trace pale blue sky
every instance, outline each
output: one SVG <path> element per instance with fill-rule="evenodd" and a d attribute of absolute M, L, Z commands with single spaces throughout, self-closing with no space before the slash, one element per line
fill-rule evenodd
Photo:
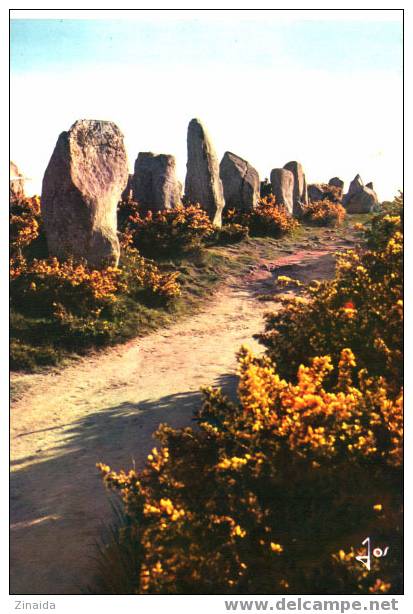
<path fill-rule="evenodd" d="M 391 70 L 400 73 L 402 52 L 402 23 L 392 22 L 356 22 L 352 21 L 330 22 L 299 21 L 287 23 L 255 21 L 234 23 L 210 21 L 165 21 L 153 22 L 89 20 L 14 20 L 11 24 L 12 69 L 17 71 L 52 70 L 58 67 L 73 68 L 86 64 L 123 64 L 134 65 L 140 62 L 155 66 L 159 64 L 172 66 L 182 64 L 202 66 L 224 62 L 229 66 L 250 64 L 276 68 L 287 55 L 292 62 L 299 63 L 303 69 L 321 69 L 335 71 L 374 70 Z"/>
<path fill-rule="evenodd" d="M 401 186 L 402 21 L 321 21 L 279 20 L 274 11 L 274 18 L 265 20 L 221 20 L 150 20 L 11 20 L 12 157 L 33 180 L 38 192 L 42 175 L 59 133 L 80 117 L 115 120 L 125 134 L 131 168 L 139 150 L 153 150 L 176 154 L 180 176 L 184 179 L 186 156 L 186 125 L 193 116 L 200 116 L 204 120 L 216 145 L 219 158 L 228 149 L 245 157 L 257 167 L 262 176 L 269 176 L 271 168 L 282 166 L 291 159 L 299 159 L 306 169 L 309 181 L 327 181 L 331 175 L 340 175 L 348 182 L 359 171 L 365 181 L 373 180 L 384 199 Z"/>

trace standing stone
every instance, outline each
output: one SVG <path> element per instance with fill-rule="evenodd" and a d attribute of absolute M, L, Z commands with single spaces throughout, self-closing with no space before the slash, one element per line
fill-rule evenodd
<path fill-rule="evenodd" d="M 346 208 L 347 213 L 351 214 L 362 213 L 368 213 L 377 207 L 378 203 L 377 195 L 372 188 L 364 185 L 360 175 L 356 175 L 349 187 L 349 190 L 343 199 L 343 204 Z"/>
<path fill-rule="evenodd" d="M 176 177 L 176 161 L 173 155 L 162 154 L 156 155 L 151 152 L 140 152 L 135 162 L 133 181 L 133 199 L 138 202 L 144 211 L 159 211 L 176 207 L 181 201 L 180 195 L 181 195 L 180 187 Z"/>
<path fill-rule="evenodd" d="M 369 213 L 377 207 L 378 203 L 378 199 L 376 193 L 371 189 L 364 186 L 360 191 L 354 194 L 347 202 L 346 209 L 348 214 L 363 213 Z"/>
<path fill-rule="evenodd" d="M 222 182 L 219 176 L 219 163 L 214 149 L 207 132 L 203 126 L 199 119 L 192 119 L 188 127 L 187 144 L 188 152 L 187 171 L 185 185 L 185 196 L 188 201 L 194 203 L 199 203 L 207 212 L 212 222 L 218 226 L 222 225 L 222 212 L 225 205 Z"/>
<path fill-rule="evenodd" d="M 251 211 L 256 205 L 259 199 L 260 193 L 260 184 L 258 172 L 248 162 L 236 155 L 227 151 L 224 155 L 220 165 L 220 177 L 222 181 L 226 208 L 232 209 L 232 208 L 243 211 Z"/>
<path fill-rule="evenodd" d="M 302 206 L 308 204 L 308 196 L 306 180 L 304 172 L 301 164 L 295 161 L 292 161 L 284 165 L 284 169 L 288 170 L 292 172 L 294 176 L 293 203 L 293 214 L 299 217 L 302 213 Z"/>
<path fill-rule="evenodd" d="M 25 197 L 25 183 L 24 178 L 22 174 L 19 170 L 17 166 L 14 162 L 10 161 L 10 191 L 9 189 L 10 200 L 17 200 Z"/>
<path fill-rule="evenodd" d="M 343 190 L 344 186 L 344 181 L 337 177 L 334 177 L 329 180 L 328 184 L 334 186 Z"/>
<path fill-rule="evenodd" d="M 121 198 L 122 201 L 127 201 L 132 199 L 133 183 L 133 174 L 129 174 L 128 177 L 127 185 L 122 193 Z"/>
<path fill-rule="evenodd" d="M 322 185 L 320 184 L 309 184 L 308 187 L 308 195 L 309 201 L 320 201 L 324 199 L 325 197 L 325 190 L 324 190 Z"/>
<path fill-rule="evenodd" d="M 344 195 L 343 201 L 343 205 L 346 205 L 347 203 L 353 195 L 362 190 L 364 186 L 363 182 L 359 174 L 357 174 L 350 184 L 349 187 L 347 194 Z"/>
<path fill-rule="evenodd" d="M 120 251 L 117 235 L 117 204 L 128 180 L 128 163 L 122 133 L 113 122 L 93 120 L 77 120 L 67 132 L 61 132 L 43 178 L 41 205 L 47 240 L 50 255 L 63 259 L 71 256 L 85 259 L 90 266 L 98 268 L 108 265 L 117 265 Z"/>
<path fill-rule="evenodd" d="M 260 183 L 260 198 L 264 198 L 273 194 L 272 187 L 271 183 L 269 182 L 267 177 L 262 181 Z"/>
<path fill-rule="evenodd" d="M 291 216 L 293 213 L 293 203 L 294 181 L 294 176 L 292 172 L 283 168 L 276 168 L 271 171 L 270 180 L 271 178 L 272 191 L 278 204 L 284 204 Z"/>

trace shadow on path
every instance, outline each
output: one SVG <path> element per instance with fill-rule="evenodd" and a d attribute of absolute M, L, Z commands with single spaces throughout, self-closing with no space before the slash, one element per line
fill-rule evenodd
<path fill-rule="evenodd" d="M 192 413 L 202 404 L 202 393 L 193 391 L 166 396 L 159 399 L 148 399 L 137 403 L 127 402 L 100 410 L 70 424 L 62 425 L 60 435 L 56 434 L 56 446 L 35 458 L 24 458 L 16 462 L 11 478 L 11 594 L 37 594 L 80 593 L 93 572 L 93 546 L 99 538 L 99 528 L 110 520 L 111 511 L 108 497 L 95 466 L 96 462 L 104 462 L 117 470 L 134 466 L 142 467 L 147 455 L 156 443 L 152 436 L 162 421 L 177 427 L 189 425 Z M 217 379 L 215 385 L 222 387 L 225 393 L 234 399 L 238 378 L 231 373 Z M 73 571 L 68 578 L 68 569 Z M 18 468 L 28 462 L 31 464 Z"/>

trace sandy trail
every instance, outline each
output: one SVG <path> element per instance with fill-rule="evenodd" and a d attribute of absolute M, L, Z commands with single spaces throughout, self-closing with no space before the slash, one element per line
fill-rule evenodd
<path fill-rule="evenodd" d="M 154 444 L 152 434 L 162 421 L 177 426 L 190 424 L 193 409 L 199 407 L 201 385 L 220 385 L 232 395 L 236 387 L 236 352 L 243 343 L 258 352 L 262 349 L 251 336 L 263 329 L 263 313 L 277 306 L 257 300 L 257 294 L 267 292 L 277 274 L 286 267 L 302 266 L 303 278 L 326 277 L 333 273 L 333 259 L 331 254 L 339 245 L 332 244 L 317 251 L 304 251 L 284 257 L 272 263 L 259 263 L 244 280 L 234 279 L 215 294 L 199 313 L 168 328 L 78 361 L 63 369 L 43 374 L 12 376 L 26 390 L 13 404 L 11 417 L 12 459 L 11 497 L 11 591 L 15 594 L 78 594 L 94 578 L 94 543 L 99 537 L 103 523 L 110 521 L 109 501 L 95 467 L 96 462 L 103 461 L 115 469 L 128 468 L 134 463 L 140 467 Z"/>

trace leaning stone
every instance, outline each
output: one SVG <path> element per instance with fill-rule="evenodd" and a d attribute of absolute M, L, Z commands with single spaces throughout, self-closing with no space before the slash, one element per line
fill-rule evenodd
<path fill-rule="evenodd" d="M 260 193 L 260 184 L 258 172 L 245 160 L 230 152 L 226 152 L 220 164 L 220 177 L 222 181 L 226 207 L 229 209 L 235 209 L 243 211 L 251 211 L 256 205 L 259 199 Z"/>
<path fill-rule="evenodd" d="M 292 172 L 283 168 L 277 168 L 272 170 L 270 176 L 271 180 L 272 192 L 274 195 L 277 203 L 285 206 L 290 214 L 291 216 L 293 213 L 293 203 L 294 181 L 294 176 Z"/>
<path fill-rule="evenodd" d="M 294 160 L 284 165 L 284 169 L 291 171 L 294 176 L 293 205 L 293 214 L 298 217 L 302 216 L 303 206 L 308 205 L 308 196 L 306 180 L 302 165 Z"/>
<path fill-rule="evenodd" d="M 181 192 L 179 183 L 176 177 L 176 163 L 174 155 L 162 154 L 157 155 L 151 152 L 140 152 L 135 162 L 133 181 L 133 199 L 138 202 L 143 211 L 159 211 L 176 207 L 181 201 Z"/>
<path fill-rule="evenodd" d="M 185 197 L 188 202 L 197 203 L 204 207 L 213 223 L 220 227 L 222 223 L 222 214 L 225 204 L 222 183 L 219 174 L 219 163 L 213 146 L 206 130 L 199 119 L 192 119 L 188 126 L 187 145 L 188 152 L 187 171 L 185 185 Z"/>
<path fill-rule="evenodd" d="M 61 132 L 43 178 L 41 206 L 49 252 L 50 256 L 55 256 L 61 259 L 72 257 L 85 259 L 90 266 L 98 268 L 110 265 L 117 265 L 120 251 L 117 235 L 117 225 L 116 216 L 117 204 L 128 181 L 128 169 L 127 158 L 122 133 L 113 122 L 93 120 L 77 120 L 67 132 Z"/>

